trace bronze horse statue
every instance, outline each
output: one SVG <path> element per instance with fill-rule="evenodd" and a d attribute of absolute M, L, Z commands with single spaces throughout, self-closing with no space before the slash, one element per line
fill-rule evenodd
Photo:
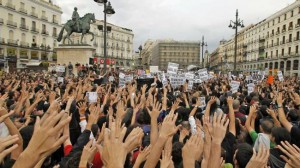
<path fill-rule="evenodd" d="M 94 34 L 88 30 L 90 30 L 90 28 L 91 20 L 94 24 L 96 22 L 95 17 L 95 15 L 91 13 L 87 13 L 89 14 L 85 14 L 82 18 L 79 19 L 79 30 L 76 26 L 76 22 L 75 24 L 74 21 L 70 20 L 68 20 L 66 24 L 65 24 L 61 30 L 57 39 L 58 43 L 59 42 L 62 40 L 64 41 L 61 43 L 65 44 L 65 39 L 66 39 L 70 40 L 68 41 L 72 43 L 74 42 L 70 39 L 70 35 L 75 32 L 76 33 L 82 33 L 81 36 L 81 43 L 82 45 L 82 41 L 85 34 L 91 34 L 92 36 L 91 42 L 92 41 L 94 40 Z M 64 37 L 63 35 L 65 29 L 67 32 L 67 33 Z"/>

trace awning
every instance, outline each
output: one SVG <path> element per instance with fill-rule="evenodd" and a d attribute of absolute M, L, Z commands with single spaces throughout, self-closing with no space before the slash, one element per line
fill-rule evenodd
<path fill-rule="evenodd" d="M 26 66 L 38 66 L 42 63 L 39 61 L 37 62 L 30 62 L 26 63 Z"/>

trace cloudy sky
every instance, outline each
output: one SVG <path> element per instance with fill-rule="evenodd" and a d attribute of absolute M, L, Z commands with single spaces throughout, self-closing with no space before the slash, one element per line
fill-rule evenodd
<path fill-rule="evenodd" d="M 111 4 L 117 13 L 108 18 L 108 22 L 112 23 L 116 25 L 132 29 L 135 35 L 134 40 L 134 47 L 137 49 L 139 45 L 144 43 L 148 39 L 168 39 L 192 41 L 200 41 L 203 34 L 208 45 L 208 49 L 210 52 L 216 48 L 221 39 L 227 39 L 232 37 L 234 33 L 234 30 L 228 28 L 229 22 L 230 20 L 235 19 L 235 13 L 236 9 L 239 9 L 239 15 L 246 26 L 252 23 L 257 23 L 297 0 L 111 0 Z M 62 18 L 63 22 L 70 18 L 74 7 L 77 6 L 80 15 L 90 12 L 91 13 L 95 13 L 97 19 L 102 20 L 103 18 L 103 6 L 99 6 L 92 0 L 54 0 L 55 3 L 62 7 L 64 14 L 63 12 Z"/>

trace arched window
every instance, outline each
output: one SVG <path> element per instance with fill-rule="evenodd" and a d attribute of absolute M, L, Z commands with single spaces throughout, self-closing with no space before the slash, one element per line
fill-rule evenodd
<path fill-rule="evenodd" d="M 298 70 L 299 64 L 299 60 L 294 60 L 293 63 L 293 70 Z"/>
<path fill-rule="evenodd" d="M 281 61 L 280 64 L 280 69 L 283 70 L 284 70 L 284 61 Z"/>
<path fill-rule="evenodd" d="M 268 68 L 268 63 L 265 63 L 265 68 Z"/>
<path fill-rule="evenodd" d="M 9 40 L 14 40 L 14 33 L 11 29 L 9 32 Z"/>
<path fill-rule="evenodd" d="M 278 62 L 275 62 L 275 69 L 278 69 Z"/>
<path fill-rule="evenodd" d="M 291 70 L 291 61 L 289 59 L 287 62 L 286 69 L 287 71 Z"/>
<path fill-rule="evenodd" d="M 269 68 L 272 69 L 273 69 L 273 63 L 272 62 L 269 64 Z"/>

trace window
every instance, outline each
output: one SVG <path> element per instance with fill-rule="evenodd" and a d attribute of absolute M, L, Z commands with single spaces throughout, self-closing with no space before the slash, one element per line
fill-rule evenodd
<path fill-rule="evenodd" d="M 291 62 L 292 61 L 288 60 L 286 65 L 286 69 L 287 71 L 291 70 Z"/>
<path fill-rule="evenodd" d="M 286 20 L 286 18 L 287 14 L 284 15 L 284 20 Z"/>
<path fill-rule="evenodd" d="M 43 38 L 43 43 L 42 43 L 45 47 L 46 45 L 46 40 L 47 39 Z"/>
<path fill-rule="evenodd" d="M 14 33 L 11 29 L 9 32 L 9 39 L 12 40 L 14 39 Z"/>
<path fill-rule="evenodd" d="M 44 24 L 42 24 L 42 32 L 45 33 L 46 31 L 46 25 Z"/>
<path fill-rule="evenodd" d="M 278 17 L 278 23 L 280 23 L 280 17 Z"/>
<path fill-rule="evenodd" d="M 25 18 L 21 18 L 21 26 L 23 26 L 23 28 L 26 24 Z"/>
<path fill-rule="evenodd" d="M 289 34 L 289 42 L 292 42 L 292 34 Z"/>
<path fill-rule="evenodd" d="M 300 17 L 297 21 L 297 23 L 296 27 L 299 27 L 300 23 Z"/>
<path fill-rule="evenodd" d="M 46 16 L 46 12 L 44 11 L 42 11 L 42 16 Z"/>
<path fill-rule="evenodd" d="M 26 42 L 26 34 L 24 33 L 22 33 L 21 38 L 21 42 Z"/>
<path fill-rule="evenodd" d="M 282 40 L 282 44 L 285 44 L 285 36 L 283 36 Z"/>
<path fill-rule="evenodd" d="M 295 48 L 295 53 L 298 54 L 299 46 L 298 48 L 298 44 Z"/>
<path fill-rule="evenodd" d="M 8 21 L 13 21 L 13 14 L 10 14 L 9 12 L 8 17 Z"/>
<path fill-rule="evenodd" d="M 298 70 L 299 61 L 298 60 L 294 60 L 293 63 L 293 70 Z"/>
<path fill-rule="evenodd" d="M 57 34 L 57 30 L 54 26 L 53 28 L 53 36 L 56 36 Z"/>
<path fill-rule="evenodd" d="M 32 21 L 32 30 L 35 30 L 36 28 L 36 22 L 34 21 Z"/>
<path fill-rule="evenodd" d="M 272 24 L 274 27 L 275 20 L 273 20 Z"/>
<path fill-rule="evenodd" d="M 266 59 L 268 56 L 268 52 L 266 52 L 265 57 Z"/>
<path fill-rule="evenodd" d="M 291 53 L 291 47 L 289 47 L 288 50 L 288 55 L 292 54 Z"/>
<path fill-rule="evenodd" d="M 32 12 L 34 15 L 35 11 L 35 7 L 31 7 Z"/>
<path fill-rule="evenodd" d="M 271 51 L 271 59 L 273 56 L 273 51 Z"/>
<path fill-rule="evenodd" d="M 284 56 L 284 49 L 282 49 L 281 55 Z"/>
<path fill-rule="evenodd" d="M 284 61 L 281 61 L 280 64 L 280 69 L 283 70 L 284 68 Z"/>
<path fill-rule="evenodd" d="M 289 30 L 293 28 L 293 22 L 290 22 L 289 25 Z"/>
<path fill-rule="evenodd" d="M 20 2 L 20 8 L 23 9 L 25 8 L 25 4 L 22 2 Z"/>
<path fill-rule="evenodd" d="M 291 12 L 291 17 L 293 17 L 293 9 Z"/>
<path fill-rule="evenodd" d="M 52 16 L 53 20 L 53 23 L 58 23 L 56 17 L 56 15 L 54 15 Z"/>
<path fill-rule="evenodd" d="M 278 69 L 278 62 L 275 62 L 275 67 L 273 68 Z"/>
<path fill-rule="evenodd" d="M 283 31 L 286 31 L 286 25 L 283 25 Z"/>
<path fill-rule="evenodd" d="M 276 57 L 278 57 L 278 50 L 276 50 Z"/>

